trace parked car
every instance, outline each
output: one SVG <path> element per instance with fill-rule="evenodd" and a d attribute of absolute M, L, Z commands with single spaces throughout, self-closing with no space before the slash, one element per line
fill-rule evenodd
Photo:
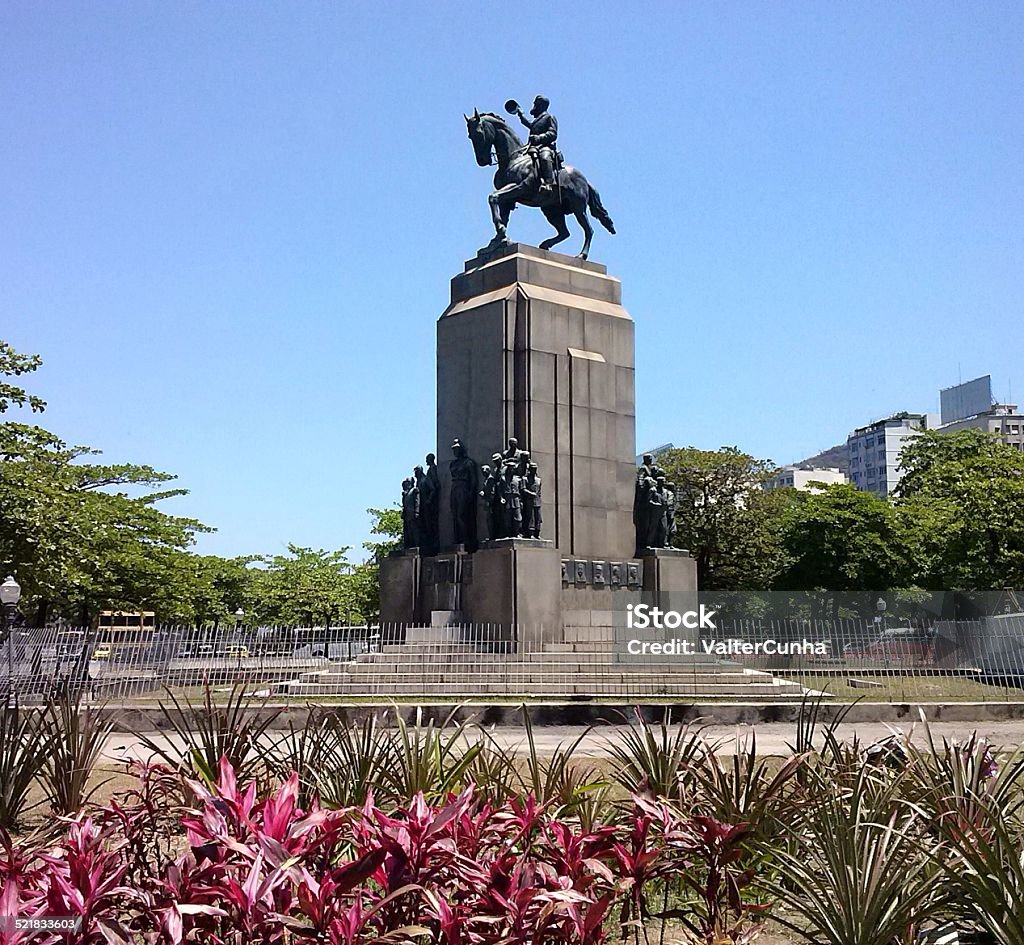
<path fill-rule="evenodd" d="M 111 659 L 112 652 L 109 644 L 99 644 L 94 650 L 92 654 L 92 659 L 98 661 L 105 661 Z"/>
<path fill-rule="evenodd" d="M 844 657 L 850 659 L 869 660 L 873 662 L 913 664 L 918 665 L 934 662 L 934 632 L 930 629 L 907 627 L 897 627 L 884 630 L 875 639 L 863 644 L 847 644 L 844 648 Z"/>
<path fill-rule="evenodd" d="M 227 646 L 226 651 L 226 657 L 232 659 L 242 659 L 249 658 L 250 654 L 249 650 L 245 645 L 237 644 Z"/>

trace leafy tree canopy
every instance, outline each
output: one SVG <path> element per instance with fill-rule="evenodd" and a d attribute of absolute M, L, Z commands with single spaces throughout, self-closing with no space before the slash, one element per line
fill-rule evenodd
<path fill-rule="evenodd" d="M 102 607 L 155 609 L 166 604 L 182 589 L 181 556 L 198 532 L 209 530 L 197 520 L 167 514 L 155 506 L 163 500 L 185 494 L 185 490 L 160 488 L 175 477 L 147 466 L 90 462 L 99 452 L 85 447 L 70 447 L 53 434 L 38 427 L 8 422 L 0 425 L 0 560 L 20 577 L 26 606 L 35 606 L 44 620 L 54 607 L 77 619 Z M 130 486 L 141 495 L 130 496 L 118 486 Z"/>
<path fill-rule="evenodd" d="M 868 590 L 880 590 L 902 586 L 908 576 L 906 555 L 898 515 L 887 500 L 845 484 L 833 484 L 814 492 L 793 492 L 793 501 L 784 514 L 781 533 L 786 562 L 775 582 L 777 589 L 784 590 L 845 592 Z"/>
<path fill-rule="evenodd" d="M 779 512 L 790 501 L 786 493 L 765 493 L 762 486 L 774 472 L 773 464 L 753 457 L 732 446 L 708 452 L 694 448 L 673 449 L 659 456 L 657 463 L 665 470 L 668 481 L 675 485 L 677 506 L 674 544 L 691 552 L 697 562 L 700 584 L 703 589 L 718 590 L 749 589 L 766 586 L 780 565 L 780 547 L 778 539 Z"/>
<path fill-rule="evenodd" d="M 953 433 L 926 432 L 910 441 L 901 454 L 903 476 L 895 495 L 895 506 L 904 528 L 918 583 L 930 589 L 989 590 L 1024 587 L 1024 455 L 995 436 L 974 428 Z"/>
<path fill-rule="evenodd" d="M 3 380 L 1 378 L 19 376 L 33 372 L 39 368 L 42 362 L 38 355 L 27 355 L 16 352 L 7 342 L 0 340 L 0 413 L 4 413 L 13 405 L 21 407 L 28 405 L 33 412 L 42 412 L 45 408 L 45 402 L 38 397 L 27 393 L 24 389 Z"/>

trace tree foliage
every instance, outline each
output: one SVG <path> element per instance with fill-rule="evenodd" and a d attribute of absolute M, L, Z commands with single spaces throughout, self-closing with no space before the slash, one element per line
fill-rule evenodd
<path fill-rule="evenodd" d="M 908 576 L 904 545 L 899 519 L 892 505 L 884 499 L 846 484 L 832 484 L 814 492 L 796 492 L 792 503 L 783 516 L 781 533 L 786 562 L 776 579 L 776 587 L 781 590 L 848 592 L 866 590 L 880 590 L 900 586 Z"/>
<path fill-rule="evenodd" d="M 13 405 L 21 407 L 28 405 L 33 412 L 42 412 L 45 408 L 45 402 L 38 397 L 28 393 L 22 388 L 5 381 L 1 378 L 19 376 L 33 372 L 41 366 L 42 362 L 38 355 L 26 355 L 18 352 L 6 342 L 0 340 L 0 413 L 4 413 Z"/>
<path fill-rule="evenodd" d="M 740 590 L 767 586 L 780 565 L 778 531 L 780 510 L 789 502 L 785 493 L 766 493 L 762 487 L 775 469 L 770 462 L 756 459 L 733 446 L 714 451 L 691 448 L 669 450 L 657 459 L 676 491 L 676 527 L 674 545 L 690 551 L 696 561 L 701 588 L 711 590 Z"/>
<path fill-rule="evenodd" d="M 26 605 L 44 619 L 56 609 L 72 617 L 85 617 L 101 607 L 164 609 L 186 591 L 189 574 L 182 566 L 184 550 L 193 543 L 195 534 L 209 529 L 196 520 L 167 514 L 155 506 L 162 501 L 186 492 L 162 487 L 175 477 L 140 464 L 104 464 L 92 461 L 99 451 L 84 447 L 72 447 L 42 428 L 8 422 L 0 425 L 0 561 L 19 576 Z"/>
<path fill-rule="evenodd" d="M 900 458 L 903 477 L 896 492 L 895 505 L 914 566 L 916 581 L 925 588 L 974 590 L 1024 587 L 1024 454 L 992 435 L 974 428 L 954 433 L 927 432 L 913 439 L 904 449 Z"/>

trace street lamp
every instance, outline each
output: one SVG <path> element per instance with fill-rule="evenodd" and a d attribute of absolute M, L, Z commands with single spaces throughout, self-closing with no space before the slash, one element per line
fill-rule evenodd
<path fill-rule="evenodd" d="M 8 576 L 0 586 L 0 603 L 3 607 L 4 627 L 8 628 L 13 621 L 21 594 L 21 587 L 12 576 Z"/>
<path fill-rule="evenodd" d="M 235 629 L 236 633 L 240 631 L 244 618 L 245 614 L 243 609 L 239 607 L 234 614 L 235 618 Z"/>
<path fill-rule="evenodd" d="M 12 628 L 21 594 L 21 587 L 12 576 L 8 576 L 0 586 L 0 605 L 2 605 L 2 628 L 7 639 L 8 685 L 12 686 L 13 676 L 13 635 Z"/>

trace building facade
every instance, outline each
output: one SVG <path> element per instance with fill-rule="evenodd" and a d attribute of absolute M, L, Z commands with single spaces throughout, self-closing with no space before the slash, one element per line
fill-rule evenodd
<path fill-rule="evenodd" d="M 847 438 L 850 459 L 849 476 L 852 483 L 859 489 L 885 497 L 891 493 L 900 480 L 899 457 L 906 442 L 919 434 L 928 427 L 925 414 L 900 413 L 856 429 Z"/>
<path fill-rule="evenodd" d="M 782 488 L 792 488 L 802 491 L 818 491 L 822 485 L 843 484 L 848 482 L 847 476 L 840 469 L 832 467 L 818 468 L 810 466 L 784 466 L 763 486 L 767 490 Z"/>
<path fill-rule="evenodd" d="M 939 427 L 938 432 L 949 433 L 972 428 L 998 435 L 1008 446 L 1024 451 L 1024 415 L 1019 414 L 1016 404 L 994 404 L 990 410 L 974 416 L 954 421 Z"/>

